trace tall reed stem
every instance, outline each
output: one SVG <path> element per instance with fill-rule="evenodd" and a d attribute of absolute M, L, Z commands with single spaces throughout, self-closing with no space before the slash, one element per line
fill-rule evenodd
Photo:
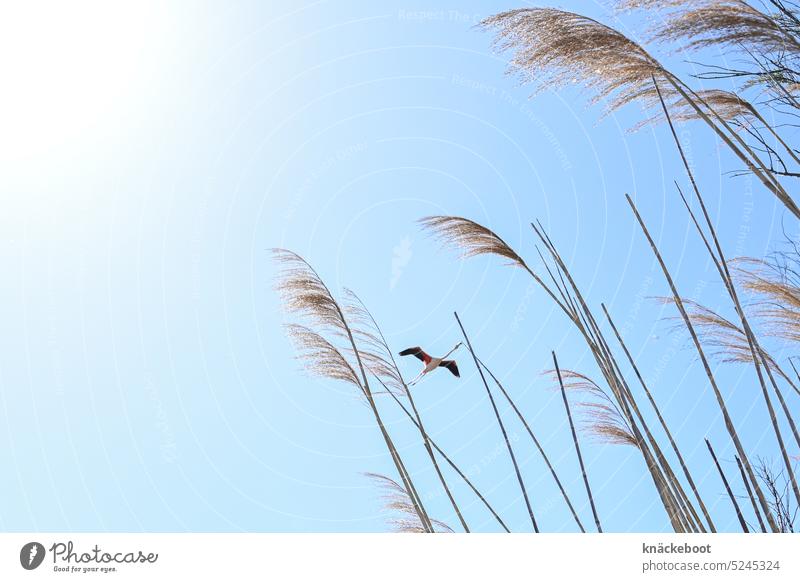
<path fill-rule="evenodd" d="M 539 529 L 534 515 L 526 488 L 512 447 L 505 427 L 488 384 L 484 376 L 481 366 L 463 326 L 458 314 L 454 312 L 454 315 L 463 335 L 485 388 L 494 413 L 502 434 L 513 465 L 520 488 L 525 502 L 532 525 L 535 532 L 539 534 Z"/>
<path fill-rule="evenodd" d="M 434 440 L 429 437 L 429 441 L 432 446 L 442 457 L 459 476 L 464 482 L 475 494 L 482 503 L 490 512 L 501 527 L 509 534 L 510 530 L 502 519 L 483 495 L 466 475 L 450 458 L 440 447 Z M 419 426 L 413 416 L 392 391 L 388 391 L 390 395 L 411 421 L 418 429 Z"/>
<path fill-rule="evenodd" d="M 576 523 L 582 532 L 585 533 L 585 529 L 580 520 L 553 466 L 538 439 L 533 432 L 526 419 L 508 393 L 500 382 L 491 371 L 483 362 L 479 360 L 480 363 L 498 387 L 522 423 L 538 450 L 546 464 L 564 499 Z"/>
<path fill-rule="evenodd" d="M 602 533 L 602 529 L 587 475 L 577 436 L 561 374 L 555 352 L 552 352 L 553 361 L 557 376 L 570 427 L 572 437 L 581 470 L 582 476 L 588 497 L 598 533 Z"/>
<path fill-rule="evenodd" d="M 766 528 L 760 513 L 757 503 L 755 499 L 750 485 L 741 462 L 738 456 L 735 456 L 735 458 L 741 477 L 755 514 L 760 526 L 762 533 L 766 533 Z"/>
<path fill-rule="evenodd" d="M 725 427 L 733 442 L 739 456 L 743 463 L 756 492 L 763 511 L 773 531 L 777 532 L 778 528 L 763 492 L 758 484 L 753 470 L 729 413 L 723 396 L 718 387 L 716 380 L 695 329 L 687 312 L 670 273 L 654 241 L 630 196 L 626 194 L 626 198 L 660 266 L 666 280 L 672 292 L 674 301 L 690 334 L 714 393 L 719 407 L 723 415 Z"/>
<path fill-rule="evenodd" d="M 798 504 L 800 504 L 800 491 L 798 487 L 768 390 L 761 369 L 761 363 L 759 356 L 762 352 L 739 300 L 735 285 L 729 271 L 725 257 L 703 199 L 685 155 L 666 106 L 661 95 L 657 83 L 656 88 L 662 108 L 669 124 L 674 141 L 678 150 L 700 206 L 717 253 L 712 248 L 706 236 L 679 187 L 678 190 L 692 220 L 705 245 L 708 252 L 713 261 L 733 303 L 742 324 L 742 328 L 746 337 L 759 382 L 772 425 Z M 765 369 L 779 400 L 783 400 L 770 368 L 766 364 Z M 788 408 L 784 407 L 785 414 L 788 416 L 796 437 L 800 441 Z"/>
<path fill-rule="evenodd" d="M 705 439 L 706 444 L 715 464 L 732 504 L 734 507 L 736 514 L 744 533 L 750 533 L 738 503 L 733 493 L 726 477 L 719 463 L 709 440 Z"/>
<path fill-rule="evenodd" d="M 684 474 L 701 509 L 712 533 L 716 532 L 715 526 L 698 490 L 677 444 L 657 404 L 639 370 L 629 350 L 616 326 L 607 310 L 605 304 L 601 306 L 612 329 L 625 354 L 625 355 L 657 416 L 658 420 L 666 434 L 673 450 L 678 459 Z"/>

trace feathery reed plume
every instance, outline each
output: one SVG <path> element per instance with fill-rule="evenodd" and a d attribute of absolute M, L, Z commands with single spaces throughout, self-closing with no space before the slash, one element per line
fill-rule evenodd
<path fill-rule="evenodd" d="M 717 46 L 760 54 L 781 53 L 800 53 L 800 44 L 797 38 L 781 26 L 778 20 L 758 10 L 743 0 L 691 0 L 687 2 L 669 2 L 650 3 L 678 9 L 663 12 L 661 22 L 654 32 L 653 39 L 668 42 L 685 41 L 681 48 L 690 49 Z"/>
<path fill-rule="evenodd" d="M 606 100 L 609 113 L 634 101 L 642 101 L 645 106 L 655 103 L 655 92 L 662 81 L 684 99 L 747 167 L 796 217 L 800 218 L 800 209 L 760 158 L 723 118 L 712 109 L 680 79 L 668 71 L 642 47 L 616 30 L 582 15 L 549 8 L 525 8 L 501 13 L 485 19 L 479 26 L 496 31 L 494 46 L 499 51 L 511 51 L 510 71 L 518 74 L 524 81 L 533 82 L 539 87 L 556 87 L 578 82 L 594 93 L 593 101 Z"/>
<path fill-rule="evenodd" d="M 555 352 L 552 352 L 553 361 L 568 419 L 575 449 L 579 462 L 583 479 L 598 532 L 602 533 L 602 529 L 589 483 L 579 444 L 572 417 L 561 373 L 556 356 Z M 618 428 L 612 424 L 606 426 L 611 426 L 611 430 L 614 431 Z M 596 386 L 591 380 L 590 384 Z"/>
<path fill-rule="evenodd" d="M 305 318 L 310 322 L 327 330 L 344 337 L 347 333 L 345 322 L 340 308 L 327 287 L 313 268 L 301 257 L 295 253 L 284 249 L 273 249 L 273 258 L 282 268 L 282 274 L 275 287 L 281 297 L 285 310 Z"/>
<path fill-rule="evenodd" d="M 607 309 L 605 305 L 601 305 L 606 316 L 607 320 L 624 352 L 629 363 L 655 412 L 661 426 L 667 436 L 674 453 L 678 459 L 684 474 L 706 520 L 712 533 L 716 533 L 716 528 L 704 502 L 701 497 L 686 463 L 668 425 L 665 420 L 636 363 Z M 697 515 L 696 520 L 701 531 L 706 532 L 698 516 Z M 688 506 L 692 511 L 692 505 Z"/>
<path fill-rule="evenodd" d="M 312 324 L 342 340 L 350 350 L 361 376 L 354 373 L 355 369 L 332 343 L 315 330 L 301 326 L 290 328 L 294 341 L 299 343 L 303 351 L 301 355 L 314 372 L 329 378 L 342 380 L 357 386 L 366 399 L 392 459 L 421 522 L 427 531 L 432 532 L 433 527 L 404 463 L 386 429 L 370 388 L 364 361 L 356 344 L 353 329 L 348 322 L 341 307 L 323 281 L 307 261 L 295 253 L 284 249 L 273 249 L 273 256 L 282 269 L 276 288 L 283 300 L 285 309 L 303 317 Z M 320 361 L 309 360 L 315 356 L 320 357 Z"/>
<path fill-rule="evenodd" d="M 385 509 L 392 514 L 388 521 L 395 531 L 401 533 L 426 533 L 426 528 L 420 520 L 412 502 L 411 497 L 405 488 L 389 477 L 373 473 L 365 473 L 365 476 L 374 481 L 383 491 L 382 497 L 384 502 Z M 445 523 L 439 520 L 431 519 L 435 533 L 453 533 L 452 529 Z"/>
<path fill-rule="evenodd" d="M 509 72 L 519 75 L 524 82 L 534 82 L 537 89 L 567 86 L 579 81 L 594 94 L 592 102 L 608 100 L 608 111 L 612 111 L 653 92 L 651 77 L 660 77 L 665 73 L 660 64 L 639 45 L 615 30 L 593 19 L 577 14 L 550 8 L 526 8 L 507 11 L 490 17 L 479 23 L 482 28 L 496 31 L 494 46 L 499 52 L 512 51 Z"/>
<path fill-rule="evenodd" d="M 464 482 L 475 494 L 482 503 L 489 511 L 493 516 L 500 526 L 504 529 L 506 533 L 510 533 L 510 530 L 502 519 L 484 496 L 464 473 L 437 444 L 429 435 L 428 440 L 432 446 L 459 476 Z M 387 394 L 391 396 L 395 402 L 415 426 L 420 427 L 416 420 L 411 413 L 392 391 L 387 390 Z M 380 383 L 380 378 L 376 377 Z"/>
<path fill-rule="evenodd" d="M 728 495 L 735 510 L 736 514 L 744 533 L 750 533 L 738 503 L 732 491 L 728 481 L 720 465 L 709 440 L 704 439 L 710 454 L 715 464 L 719 474 L 722 480 Z"/>
<path fill-rule="evenodd" d="M 575 521 L 582 533 L 585 533 L 585 529 L 580 520 L 561 482 L 550 460 L 526 419 L 500 381 L 483 362 L 479 358 L 479 363 L 492 379 L 506 399 L 522 423 L 540 454 L 545 462 L 553 478 Z"/>
<path fill-rule="evenodd" d="M 742 363 L 753 364 L 753 355 L 748 343 L 746 335 L 742 328 L 709 308 L 684 297 L 683 301 L 692 320 L 700 332 L 705 345 L 715 350 L 711 353 L 723 363 Z M 794 390 L 798 391 L 796 383 L 772 355 L 759 345 L 759 357 L 764 366 L 775 372 L 787 382 Z M 664 303 L 674 304 L 673 298 L 659 298 Z"/>
<path fill-rule="evenodd" d="M 631 197 L 626 195 L 627 200 L 649 244 L 675 299 L 675 304 L 679 311 L 689 332 L 721 411 L 726 429 L 732 440 L 739 456 L 743 463 L 756 492 L 761 506 L 773 531 L 777 531 L 777 525 L 769 509 L 766 498 L 757 481 L 752 467 L 743 447 L 734 424 L 731 418 L 723 396 L 719 388 L 694 326 L 675 285 L 674 281 L 652 237 Z"/>
<path fill-rule="evenodd" d="M 512 447 L 505 427 L 488 384 L 483 373 L 483 370 L 475 353 L 458 314 L 454 312 L 455 317 L 480 376 L 487 393 L 488 397 L 506 445 L 526 506 L 535 534 L 540 532 L 533 512 L 527 490 L 524 483 L 515 454 Z"/>
<path fill-rule="evenodd" d="M 760 259 L 741 258 L 734 261 L 734 271 L 744 288 L 760 298 L 756 303 L 755 315 L 765 324 L 765 332 L 771 336 L 800 344 L 800 285 L 788 276 L 786 270 L 779 264 Z"/>
<path fill-rule="evenodd" d="M 745 363 L 759 365 L 753 359 L 754 351 L 750 347 L 746 334 L 739 326 L 708 308 L 694 301 L 687 299 L 682 299 L 691 319 L 701 334 L 704 344 L 713 349 L 712 355 L 716 356 L 722 363 Z M 760 362 L 769 375 L 774 371 L 784 378 L 790 386 L 797 390 L 796 385 L 774 358 L 759 345 L 755 345 Z M 794 418 L 777 383 L 770 377 L 771 384 L 789 424 L 796 443 L 800 449 L 800 432 L 797 428 Z M 660 298 L 666 303 L 674 303 L 673 298 Z"/>
<path fill-rule="evenodd" d="M 496 255 L 507 259 L 509 263 L 524 268 L 528 268 L 520 256 L 494 232 L 479 224 L 466 218 L 445 216 L 430 216 L 418 220 L 424 229 L 431 231 L 438 240 L 444 244 L 461 250 L 463 259 L 483 255 Z"/>
<path fill-rule="evenodd" d="M 366 362 L 371 371 L 390 392 L 392 390 L 386 383 L 393 383 L 408 399 L 414 413 L 416 420 L 415 424 L 418 428 L 426 450 L 439 480 L 465 532 L 470 533 L 469 528 L 439 466 L 432 448 L 430 440 L 414 401 L 412 394 L 404 380 L 391 350 L 382 331 L 374 317 L 357 295 L 350 290 L 345 290 L 348 302 L 346 308 L 351 316 L 358 324 L 356 336 L 366 348 L 361 350 Z M 386 378 L 385 382 L 380 377 Z"/>
<path fill-rule="evenodd" d="M 353 385 L 363 396 L 363 388 L 356 373 L 351 365 L 339 350 L 321 335 L 307 327 L 297 324 L 290 324 L 285 327 L 287 335 L 299 352 L 297 359 L 303 362 L 306 370 L 319 377 L 347 383 Z"/>
<path fill-rule="evenodd" d="M 712 110 L 721 117 L 730 123 L 750 125 L 753 119 L 762 119 L 753 105 L 737 95 L 731 92 L 718 89 L 699 90 L 694 93 Z M 675 122 L 684 122 L 702 119 L 697 110 L 676 92 L 668 87 L 659 87 L 663 100 L 667 102 L 671 118 Z M 666 117 L 660 109 L 653 115 L 633 126 L 632 131 L 638 130 L 650 125 L 666 122 Z M 771 127 L 764 121 L 764 125 L 771 131 Z M 653 99 L 653 106 L 658 103 L 657 99 Z M 711 111 L 707 112 L 711 116 Z"/>
<path fill-rule="evenodd" d="M 762 533 L 766 533 L 766 528 L 762 518 L 756 501 L 753 495 L 752 489 L 746 475 L 740 459 L 736 455 L 735 457 L 742 481 L 744 485 L 759 524 Z"/>
<path fill-rule="evenodd" d="M 639 444 L 628 422 L 610 396 L 593 380 L 584 374 L 568 369 L 561 369 L 559 379 L 559 371 L 554 369 L 544 371 L 568 392 L 580 392 L 596 398 L 596 401 L 588 400 L 578 402 L 577 406 L 582 410 L 584 418 L 582 430 L 600 443 L 628 445 L 638 448 Z"/>

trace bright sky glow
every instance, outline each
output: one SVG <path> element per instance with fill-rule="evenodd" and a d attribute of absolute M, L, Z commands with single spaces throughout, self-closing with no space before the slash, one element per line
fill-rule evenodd
<path fill-rule="evenodd" d="M 5 2 L 0 5 L 0 77 L 3 89 L 0 97 L 0 160 L 20 160 L 42 157 L 55 148 L 68 144 L 71 149 L 79 144 L 82 136 L 123 115 L 126 106 L 140 97 L 144 82 L 154 71 L 164 23 L 158 3 L 148 0 L 127 3 L 107 2 L 100 0 L 81 0 L 76 2 L 41 1 L 27 2 Z"/>

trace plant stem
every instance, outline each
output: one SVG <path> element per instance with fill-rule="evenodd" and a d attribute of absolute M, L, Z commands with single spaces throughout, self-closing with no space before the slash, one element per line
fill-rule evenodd
<path fill-rule="evenodd" d="M 656 402 L 642 376 L 639 369 L 621 335 L 604 304 L 602 308 L 613 331 L 650 403 L 654 410 L 659 421 L 667 436 L 672 448 L 678 459 L 684 474 L 701 509 L 712 533 L 716 533 L 716 528 L 697 488 L 689 470 L 673 436 Z"/>
<path fill-rule="evenodd" d="M 758 505 L 755 499 L 750 485 L 741 462 L 738 456 L 735 457 L 740 474 L 755 514 L 760 526 L 762 533 L 766 533 L 766 529 L 758 507 Z"/>
<path fill-rule="evenodd" d="M 727 479 L 719 463 L 712 447 L 708 439 L 705 439 L 705 442 L 711 455 L 731 501 L 735 510 L 739 521 L 744 533 L 749 533 L 749 530 L 743 516 L 739 506 L 731 489 Z"/>
<path fill-rule="evenodd" d="M 725 426 L 745 467 L 757 494 L 762 508 L 773 531 L 778 532 L 777 525 L 771 513 L 766 499 L 758 484 L 754 473 L 729 413 L 725 402 L 693 325 L 673 280 L 654 241 L 630 196 L 626 194 L 626 198 L 659 264 L 672 292 L 675 303 L 690 334 L 714 393 L 719 407 L 722 413 Z"/>
<path fill-rule="evenodd" d="M 490 370 L 483 362 L 479 360 L 480 364 L 493 380 L 515 412 L 520 420 L 543 458 L 567 505 L 571 512 L 573 517 L 581 532 L 585 533 L 585 529 L 580 520 L 556 472 L 543 448 L 525 418 L 503 386 Z"/>
<path fill-rule="evenodd" d="M 463 335 L 485 388 L 490 402 L 502 434 L 513 465 L 520 488 L 525 502 L 532 525 L 535 532 L 539 534 L 539 529 L 533 512 L 526 488 L 512 447 L 503 422 L 488 384 L 485 378 L 481 367 L 460 319 L 457 313 L 453 312 Z"/>
<path fill-rule="evenodd" d="M 602 529 L 589 483 L 579 444 L 563 382 L 555 352 L 552 352 L 553 361 L 556 370 L 561 392 L 567 415 L 574 445 L 580 465 L 582 476 L 590 503 L 593 515 L 598 532 L 602 534 Z"/>
<path fill-rule="evenodd" d="M 493 516 L 502 528 L 508 533 L 511 533 L 508 527 L 473 483 L 438 445 L 434 440 L 429 437 L 429 441 L 431 445 L 442 457 L 476 495 Z M 419 426 L 413 416 L 397 397 L 393 392 L 387 390 L 390 395 L 412 422 L 419 428 Z"/>

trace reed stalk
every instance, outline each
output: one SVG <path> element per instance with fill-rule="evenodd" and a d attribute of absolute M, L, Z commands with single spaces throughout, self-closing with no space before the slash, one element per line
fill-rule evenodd
<path fill-rule="evenodd" d="M 764 523 L 757 503 L 753 495 L 752 489 L 748 480 L 741 462 L 738 456 L 735 457 L 741 478 L 751 503 L 762 533 L 766 533 L 766 528 Z"/>
<path fill-rule="evenodd" d="M 598 533 L 602 533 L 602 528 L 588 479 L 576 432 L 564 386 L 555 352 L 552 352 L 553 361 L 557 376 L 570 427 L 573 442 L 581 470 L 583 480 Z"/>
<path fill-rule="evenodd" d="M 773 531 L 777 531 L 777 525 L 770 511 L 766 498 L 757 481 L 751 465 L 730 415 L 726 404 L 694 327 L 663 258 L 630 196 L 625 196 L 654 254 L 668 284 L 672 292 L 675 303 L 689 332 L 713 391 L 719 407 L 722 413 L 725 426 L 744 465 L 758 498 L 762 509 Z"/>
<path fill-rule="evenodd" d="M 313 371 L 324 377 L 346 381 L 357 387 L 365 398 L 421 524 L 425 532 L 433 533 L 433 526 L 402 459 L 385 426 L 370 388 L 365 366 L 355 340 L 353 331 L 340 305 L 320 276 L 307 261 L 295 253 L 282 249 L 274 249 L 273 253 L 277 262 L 284 266 L 284 272 L 277 287 L 288 310 L 306 317 L 319 327 L 330 331 L 335 335 L 345 340 L 357 362 L 358 374 L 339 350 L 316 331 L 298 326 L 294 326 L 294 336 L 300 347 L 306 350 L 306 358 L 310 363 Z"/>
<path fill-rule="evenodd" d="M 429 437 L 429 441 L 431 445 L 441 456 L 464 482 L 475 494 L 481 502 L 488 510 L 507 534 L 511 532 L 505 523 L 488 501 L 467 476 L 451 459 L 440 447 L 433 439 Z M 393 399 L 413 424 L 419 428 L 416 419 L 394 393 L 387 388 L 387 392 Z M 383 382 L 379 378 L 378 382 Z"/>
<path fill-rule="evenodd" d="M 525 417 L 510 396 L 501 383 L 491 371 L 480 359 L 479 363 L 492 379 L 516 414 L 528 433 L 548 468 L 557 486 L 575 521 L 582 533 L 585 533 L 585 529 L 580 520 L 563 485 L 548 456 L 534 433 Z"/>
<path fill-rule="evenodd" d="M 526 506 L 535 534 L 540 532 L 532 509 L 527 490 L 524 483 L 515 454 L 512 447 L 504 424 L 501 417 L 493 396 L 484 375 L 477 356 L 474 351 L 468 336 L 457 313 L 453 312 L 455 317 L 480 376 L 487 393 L 488 397 L 505 442 Z"/>
<path fill-rule="evenodd" d="M 464 218 L 440 216 L 422 219 L 423 225 L 430 230 L 444 243 L 462 249 L 465 257 L 488 254 L 503 257 L 513 265 L 524 269 L 560 308 L 581 334 L 594 357 L 597 364 L 625 415 L 626 422 L 632 432 L 631 438 L 642 454 L 662 503 L 675 531 L 681 532 L 686 530 L 684 514 L 673 495 L 672 490 L 633 418 L 614 358 L 593 316 L 566 266 L 549 238 L 539 227 L 531 225 L 550 254 L 557 268 L 557 275 L 545 264 L 547 272 L 553 282 L 552 286 L 530 268 L 522 258 L 494 232 L 474 222 Z"/>
<path fill-rule="evenodd" d="M 761 388 L 763 397 L 768 410 L 772 426 L 799 505 L 800 503 L 800 492 L 794 475 L 774 408 L 761 369 L 761 349 L 741 304 L 714 226 L 685 155 L 660 91 L 656 84 L 656 89 L 665 115 L 668 121 L 674 141 L 678 150 L 700 206 L 712 241 L 714 245 L 713 250 L 703 229 L 700 225 L 679 186 L 678 190 L 686 208 L 726 288 L 741 322 Z M 765 364 L 765 370 L 778 397 L 782 401 L 782 396 L 773 376 L 769 366 Z M 794 426 L 789 409 L 785 408 L 785 412 Z"/>
<path fill-rule="evenodd" d="M 699 492 L 681 452 L 660 410 L 628 348 L 605 306 L 601 306 L 611 327 L 625 355 L 657 416 L 660 423 L 681 466 L 682 470 L 706 520 L 709 528 L 712 533 L 716 533 L 716 528 L 705 504 Z M 704 530 L 701 523 L 701 531 L 705 531 Z M 699 517 L 697 517 L 698 524 L 700 522 Z"/>
<path fill-rule="evenodd" d="M 396 382 L 408 399 L 416 420 L 415 424 L 419 431 L 425 448 L 440 482 L 465 532 L 470 534 L 470 529 L 450 489 L 433 452 L 428 434 L 425 428 L 411 392 L 404 379 L 386 339 L 380 327 L 370 311 L 355 293 L 348 291 L 351 300 L 350 309 L 353 314 L 373 330 L 372 333 L 362 328 L 359 335 L 363 342 L 373 350 L 367 350 L 368 357 L 376 366 L 378 370 L 389 374 L 392 380 Z M 391 392 L 391 388 L 386 389 Z"/>
<path fill-rule="evenodd" d="M 749 530 L 738 503 L 733 493 L 726 477 L 719 463 L 709 440 L 705 438 L 705 442 L 722 480 L 728 495 L 735 510 L 736 514 L 744 533 L 749 533 Z"/>

